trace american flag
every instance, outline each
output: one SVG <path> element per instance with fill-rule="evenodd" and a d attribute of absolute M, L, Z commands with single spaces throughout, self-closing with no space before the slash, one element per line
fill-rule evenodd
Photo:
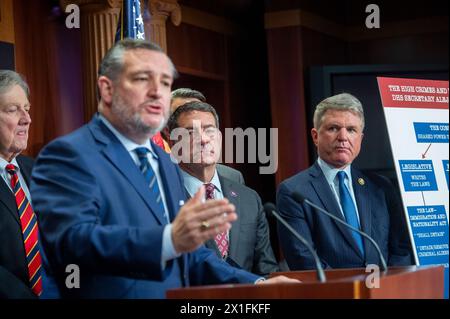
<path fill-rule="evenodd" d="M 122 7 L 119 19 L 118 24 L 115 41 L 122 40 L 126 38 L 141 39 L 145 39 L 144 26 L 142 15 L 141 16 L 140 1 L 138 0 L 123 0 Z"/>

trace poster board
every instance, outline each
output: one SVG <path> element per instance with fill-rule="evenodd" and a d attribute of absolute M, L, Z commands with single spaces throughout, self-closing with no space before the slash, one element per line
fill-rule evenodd
<path fill-rule="evenodd" d="M 449 232 L 449 81 L 444 81 L 379 77 L 377 78 L 397 176 L 398 179 L 416 263 L 420 265 L 445 265 L 445 295 L 448 299 Z"/>

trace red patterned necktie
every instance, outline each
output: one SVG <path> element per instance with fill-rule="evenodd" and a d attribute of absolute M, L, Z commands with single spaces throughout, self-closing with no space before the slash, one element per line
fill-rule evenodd
<path fill-rule="evenodd" d="M 226 231 L 221 233 L 217 234 L 215 238 L 215 242 L 221 254 L 222 258 L 226 258 L 228 251 L 229 244 Z M 205 184 L 206 197 L 207 201 L 209 199 L 213 199 L 215 198 L 214 193 L 215 188 L 214 184 L 210 183 L 206 183 L 208 184 Z"/>
<path fill-rule="evenodd" d="M 42 263 L 39 248 L 37 219 L 21 185 L 14 165 L 8 164 L 6 167 L 7 172 L 11 175 L 11 186 L 15 195 L 16 202 L 18 209 L 22 231 L 28 267 L 30 286 L 34 293 L 39 296 L 42 292 L 42 286 L 41 267 Z"/>

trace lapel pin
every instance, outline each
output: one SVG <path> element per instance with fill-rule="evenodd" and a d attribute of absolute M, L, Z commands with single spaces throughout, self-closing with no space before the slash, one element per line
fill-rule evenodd
<path fill-rule="evenodd" d="M 230 194 L 232 197 L 237 197 L 237 193 L 233 191 L 231 191 Z"/>
<path fill-rule="evenodd" d="M 365 184 L 365 180 L 362 178 L 358 178 L 358 183 L 362 186 L 366 185 Z"/>

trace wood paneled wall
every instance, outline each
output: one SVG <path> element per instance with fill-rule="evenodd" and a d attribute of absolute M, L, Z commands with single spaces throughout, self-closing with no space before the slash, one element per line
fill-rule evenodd
<path fill-rule="evenodd" d="M 0 3 L 0 41 L 10 43 L 14 43 L 14 29 L 13 6 L 13 0 L 2 0 Z"/>
<path fill-rule="evenodd" d="M 35 1 L 15 0 L 14 5 L 16 70 L 25 76 L 31 90 L 31 115 L 32 121 L 27 153 L 35 157 L 43 146 L 55 138 L 73 130 L 83 124 L 83 116 L 81 82 L 81 58 L 79 33 L 75 30 L 65 29 L 64 20 L 52 15 L 52 9 L 48 1 Z"/>
<path fill-rule="evenodd" d="M 438 15 L 433 17 L 421 17 L 420 11 L 411 9 L 409 14 L 409 7 L 403 8 L 399 16 L 395 12 L 402 5 L 385 2 L 386 6 L 381 6 L 382 17 L 388 17 L 387 21 L 382 19 L 382 28 L 378 30 L 367 29 L 364 22 L 366 14 L 363 5 L 351 1 L 339 2 L 339 6 L 330 11 L 337 2 L 323 8 L 313 1 L 286 1 L 273 2 L 267 7 L 266 22 L 267 45 L 269 54 L 269 63 L 272 121 L 272 126 L 280 128 L 281 136 L 291 144 L 292 148 L 280 145 L 280 155 L 283 159 L 276 177 L 277 184 L 291 175 L 308 167 L 313 159 L 303 155 L 315 152 L 309 132 L 312 125 L 312 113 L 313 105 L 309 105 L 309 68 L 313 66 L 333 65 L 376 64 L 431 64 L 435 63 L 448 64 L 448 13 L 442 13 L 436 7 L 428 13 Z"/>

